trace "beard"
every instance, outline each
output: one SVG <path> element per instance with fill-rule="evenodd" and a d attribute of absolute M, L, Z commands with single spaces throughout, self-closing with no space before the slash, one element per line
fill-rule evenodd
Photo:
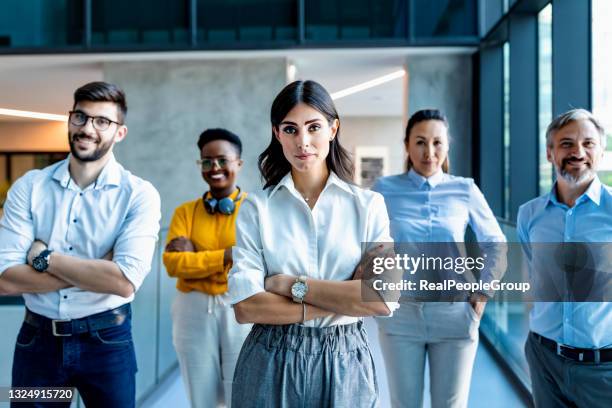
<path fill-rule="evenodd" d="M 570 157 L 562 160 L 560 168 L 555 164 L 557 175 L 572 185 L 581 184 L 592 179 L 596 174 L 595 170 L 594 172 L 590 163 L 586 162 L 586 167 L 585 169 L 575 173 L 570 172 L 566 168 L 570 161 L 575 160 Z"/>
<path fill-rule="evenodd" d="M 111 148 L 113 144 L 112 139 L 107 142 L 98 142 L 93 138 L 82 133 L 76 133 L 72 135 L 69 133 L 68 135 L 70 150 L 73 157 L 82 162 L 93 162 L 98 160 L 106 155 Z M 75 144 L 79 139 L 90 140 L 98 144 L 93 152 L 87 153 L 80 151 L 76 148 Z"/>

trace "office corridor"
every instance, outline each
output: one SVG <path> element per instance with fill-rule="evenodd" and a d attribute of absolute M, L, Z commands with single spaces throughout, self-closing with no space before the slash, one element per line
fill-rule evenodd
<path fill-rule="evenodd" d="M 481 342 L 477 353 L 470 391 L 469 408 L 517 408 L 526 406 L 508 380 L 501 369 L 483 343 Z M 187 398 L 179 371 L 177 367 L 157 389 L 147 398 L 143 402 L 140 408 L 165 408 L 171 406 L 175 408 L 185 408 L 189 407 Z M 376 326 L 372 319 L 366 319 L 365 321 L 379 378 L 381 389 L 381 408 L 391 407 L 387 387 L 387 381 L 382 356 L 379 345 Z M 430 407 L 429 390 L 425 390 L 424 407 Z M 430 386 L 427 381 L 426 387 Z"/>

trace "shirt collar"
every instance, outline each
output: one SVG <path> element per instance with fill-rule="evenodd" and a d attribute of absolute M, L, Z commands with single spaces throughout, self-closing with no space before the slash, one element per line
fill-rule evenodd
<path fill-rule="evenodd" d="M 121 167 L 117 162 L 112 153 L 111 152 L 111 157 L 96 180 L 93 185 L 93 189 L 100 189 L 107 185 L 116 186 L 120 185 L 121 179 Z M 53 179 L 57 180 L 63 188 L 69 188 L 72 180 L 69 170 L 70 154 L 55 170 L 53 174 Z"/>
<path fill-rule="evenodd" d="M 301 194 L 296 189 L 290 172 L 288 172 L 271 191 L 270 197 L 276 193 L 281 187 L 285 187 L 296 196 L 301 198 Z M 330 172 L 329 176 L 323 189 L 321 195 L 330 185 L 334 185 L 347 192 L 351 194 L 354 194 L 348 183 L 339 178 L 334 172 Z"/>
<path fill-rule="evenodd" d="M 416 186 L 421 190 L 427 182 L 433 189 L 444 180 L 444 172 L 441 170 L 431 176 L 427 178 L 419 174 L 412 167 L 408 172 L 408 178 L 414 182 Z"/>
<path fill-rule="evenodd" d="M 600 205 L 602 185 L 598 177 L 596 175 L 595 177 L 587 189 L 576 201 L 577 204 L 583 201 L 587 198 L 591 200 L 595 204 L 598 206 Z M 558 206 L 565 205 L 559 201 L 556 195 L 556 190 L 557 182 L 555 182 L 550 192 L 549 192 L 546 205 L 552 204 Z"/>

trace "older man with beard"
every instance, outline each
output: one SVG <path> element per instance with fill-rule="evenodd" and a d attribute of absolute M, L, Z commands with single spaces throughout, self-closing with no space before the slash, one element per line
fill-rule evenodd
<path fill-rule="evenodd" d="M 41 170 L 32 170 L 16 181 L 9 192 L 0 226 L 0 295 L 23 295 L 26 307 L 25 318 L 16 341 L 12 374 L 12 387 L 76 387 L 87 406 L 122 407 L 135 407 L 135 384 L 136 362 L 131 333 L 131 301 L 150 269 L 159 230 L 160 210 L 159 194 L 151 184 L 127 172 L 113 157 L 113 146 L 127 136 L 127 128 L 124 123 L 127 110 L 124 92 L 116 86 L 101 81 L 84 85 L 75 91 L 73 109 L 70 113 L 68 134 L 71 153 L 67 159 Z M 68 402 L 54 406 L 70 406 Z M 30 406 L 44 406 L 32 402 Z"/>
<path fill-rule="evenodd" d="M 538 259 L 544 243 L 562 242 L 564 248 L 597 248 L 612 241 L 612 189 L 599 181 L 596 172 L 605 150 L 606 138 L 603 128 L 589 111 L 577 109 L 567 112 L 554 119 L 547 129 L 547 158 L 554 166 L 557 178 L 551 192 L 528 202 L 519 209 L 517 225 L 519 237 L 528 261 L 532 280 L 554 268 L 542 266 L 556 264 L 555 259 Z M 530 313 L 530 332 L 525 347 L 526 356 L 529 363 L 535 407 L 609 407 L 612 394 L 612 307 L 609 302 L 579 301 L 536 302 Z M 560 294 L 562 300 L 576 300 L 575 295 L 592 277 L 590 271 L 583 268 L 576 280 L 568 278 L 568 269 L 554 279 L 554 285 L 566 286 Z M 604 275 L 600 286 L 609 288 L 610 267 L 609 253 L 595 260 L 595 269 Z M 605 295 L 597 300 L 608 300 Z M 594 300 L 587 297 L 580 300 Z"/>

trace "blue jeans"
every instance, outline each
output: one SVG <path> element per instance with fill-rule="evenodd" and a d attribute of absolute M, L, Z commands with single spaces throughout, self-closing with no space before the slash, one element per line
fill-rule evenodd
<path fill-rule="evenodd" d="M 135 374 L 137 370 L 135 354 L 131 331 L 131 317 L 129 313 L 122 325 L 66 337 L 54 337 L 50 330 L 40 329 L 24 322 L 17 337 L 12 370 L 12 387 L 76 387 L 87 407 L 106 407 L 129 408 L 135 406 Z M 69 407 L 71 403 L 59 403 L 39 402 L 11 404 L 11 407 Z"/>

